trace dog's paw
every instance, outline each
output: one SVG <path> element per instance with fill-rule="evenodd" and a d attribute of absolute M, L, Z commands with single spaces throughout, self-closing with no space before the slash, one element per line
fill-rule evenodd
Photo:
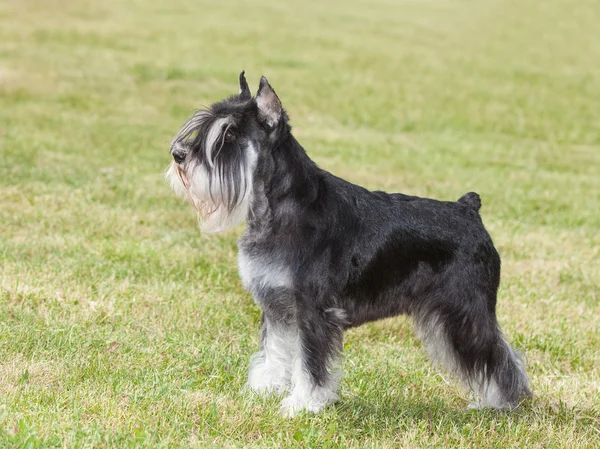
<path fill-rule="evenodd" d="M 486 406 L 479 402 L 472 402 L 467 405 L 467 410 L 481 410 L 485 408 L 485 407 Z"/>
<path fill-rule="evenodd" d="M 310 411 L 316 413 L 322 409 L 314 406 L 314 405 L 310 407 L 303 401 L 295 395 L 290 395 L 283 400 L 280 407 L 280 414 L 284 417 L 288 418 L 292 418 L 296 416 L 300 411 L 305 410 Z"/>
<path fill-rule="evenodd" d="M 281 415 L 285 417 L 292 418 L 302 411 L 302 410 L 313 413 L 317 413 L 324 409 L 329 404 L 336 402 L 339 398 L 337 394 L 323 389 L 318 389 L 308 396 L 302 395 L 294 392 L 283 400 L 281 404 L 280 411 Z"/>

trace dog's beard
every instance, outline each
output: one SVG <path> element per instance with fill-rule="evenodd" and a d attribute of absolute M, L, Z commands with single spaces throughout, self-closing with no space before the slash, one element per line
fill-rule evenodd
<path fill-rule="evenodd" d="M 166 177 L 176 194 L 186 199 L 197 212 L 199 225 L 202 232 L 215 233 L 223 231 L 239 224 L 246 219 L 250 207 L 251 191 L 251 163 L 241 163 L 239 169 L 239 184 L 233 185 L 222 179 L 218 171 L 207 170 L 205 165 L 190 163 L 185 170 L 173 161 L 166 172 Z M 231 201 L 236 195 L 238 200 Z"/>
<path fill-rule="evenodd" d="M 226 124 L 224 119 L 218 119 L 209 130 L 203 161 L 193 159 L 185 164 L 179 164 L 173 161 L 166 171 L 166 177 L 175 193 L 186 199 L 197 212 L 199 225 L 202 232 L 211 233 L 217 233 L 237 225 L 244 221 L 248 214 L 250 207 L 252 183 L 252 174 L 255 164 L 257 154 L 251 143 L 244 148 L 243 155 L 238 160 L 230 161 L 225 165 L 223 158 L 219 158 L 219 150 L 215 151 L 215 147 L 220 148 L 222 141 L 217 130 Z M 190 136 L 190 127 L 187 123 L 174 141 L 172 146 L 185 145 L 185 138 Z M 190 122 L 199 120 L 195 116 Z"/>

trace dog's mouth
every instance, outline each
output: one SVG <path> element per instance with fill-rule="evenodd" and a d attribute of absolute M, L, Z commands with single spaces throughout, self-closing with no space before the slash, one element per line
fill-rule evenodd
<path fill-rule="evenodd" d="M 178 163 L 175 166 L 177 175 L 188 192 L 189 192 L 190 182 L 188 177 L 186 173 L 181 167 Z"/>
<path fill-rule="evenodd" d="M 190 180 L 186 172 L 179 165 L 175 165 L 177 175 L 179 178 L 185 189 L 185 195 L 188 202 L 197 212 L 202 219 L 205 220 L 215 213 L 219 209 L 220 205 L 211 200 L 203 200 L 192 193 Z"/>

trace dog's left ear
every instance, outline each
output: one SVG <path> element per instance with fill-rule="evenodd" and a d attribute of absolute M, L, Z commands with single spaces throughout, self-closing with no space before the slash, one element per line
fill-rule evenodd
<path fill-rule="evenodd" d="M 239 82 L 240 88 L 239 97 L 244 100 L 249 100 L 252 96 L 247 82 L 245 78 L 245 71 L 242 71 L 239 76 Z"/>
<path fill-rule="evenodd" d="M 275 92 L 265 77 L 262 75 L 259 87 L 256 97 L 256 101 L 259 114 L 259 119 L 264 122 L 270 127 L 274 127 L 278 125 L 282 118 L 283 112 L 283 108 L 281 103 Z"/>

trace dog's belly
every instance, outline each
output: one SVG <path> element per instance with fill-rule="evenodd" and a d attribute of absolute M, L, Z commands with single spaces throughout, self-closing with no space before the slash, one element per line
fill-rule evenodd
<path fill-rule="evenodd" d="M 346 312 L 348 327 L 355 327 L 368 322 L 410 313 L 409 299 L 405 297 L 391 293 L 382 293 L 375 296 L 351 297 L 345 298 L 342 309 Z"/>

